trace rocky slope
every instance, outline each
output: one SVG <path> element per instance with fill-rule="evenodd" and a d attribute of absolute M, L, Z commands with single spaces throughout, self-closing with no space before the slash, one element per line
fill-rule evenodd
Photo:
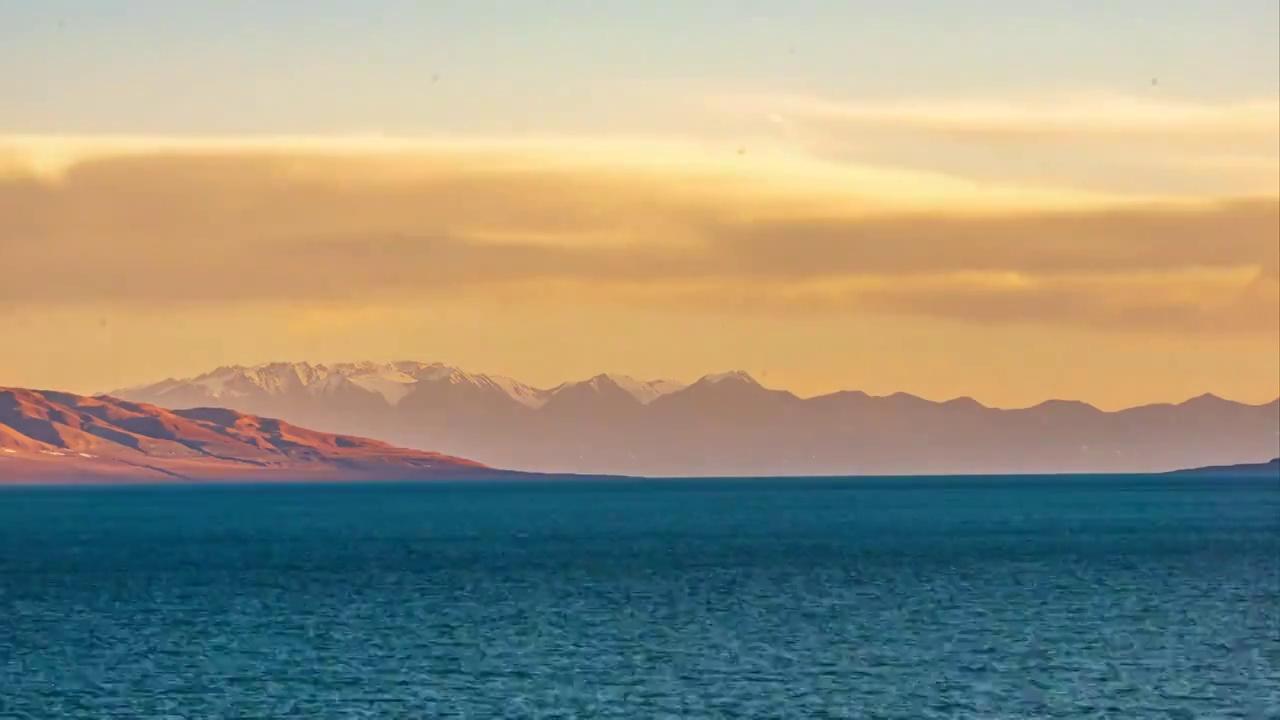
<path fill-rule="evenodd" d="M 131 480 L 243 480 L 416 479 L 477 476 L 498 474 L 479 463 L 433 452 L 404 449 L 371 439 L 313 431 L 281 421 L 219 408 L 167 410 L 152 405 L 104 397 L 90 398 L 61 392 L 0 388 L 0 482 L 84 481 L 106 479 Z"/>

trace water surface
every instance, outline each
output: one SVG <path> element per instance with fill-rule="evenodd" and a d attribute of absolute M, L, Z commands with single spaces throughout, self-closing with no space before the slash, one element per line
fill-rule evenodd
<path fill-rule="evenodd" d="M 462 484 L 0 489 L 0 718 L 353 718 L 1122 718 L 1280 718 L 1280 485 L 1273 480 L 1106 478 L 539 482 Z"/>

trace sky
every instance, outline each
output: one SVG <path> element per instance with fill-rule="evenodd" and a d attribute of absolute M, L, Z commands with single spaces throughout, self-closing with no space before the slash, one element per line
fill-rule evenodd
<path fill-rule="evenodd" d="M 734 368 L 806 396 L 845 388 L 1024 407 L 1052 397 L 1086 400 L 1108 409 L 1210 393 L 1255 403 L 1280 396 L 1280 4 L 1272 0 L 1000 0 L 970 5 L 942 0 L 701 0 L 237 1 L 0 0 L 0 384 L 96 392 L 237 363 L 413 359 L 444 362 L 548 386 L 605 372 L 685 380 Z"/>

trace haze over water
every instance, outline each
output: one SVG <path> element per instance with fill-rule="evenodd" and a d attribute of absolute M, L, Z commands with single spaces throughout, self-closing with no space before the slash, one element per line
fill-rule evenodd
<path fill-rule="evenodd" d="M 476 484 L 3 489 L 0 504 L 0 717 L 119 718 L 182 717 L 523 717 L 1242 718 L 1280 718 L 1280 488 L 1274 480 L 1067 478 L 480 483 Z"/>

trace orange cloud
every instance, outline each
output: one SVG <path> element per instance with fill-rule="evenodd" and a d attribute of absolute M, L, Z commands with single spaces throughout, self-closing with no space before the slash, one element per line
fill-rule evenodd
<path fill-rule="evenodd" d="M 598 145 L 471 144 L 280 140 L 275 143 L 102 143 L 26 140 L 10 146 L 7 178 L 0 181 L 0 265 L 25 268 L 0 285 L 0 303 L 35 307 L 85 303 L 392 303 L 427 297 L 508 292 L 650 306 L 749 312 L 906 314 L 986 324 L 1025 323 L 1168 332 L 1277 332 L 1275 281 L 1280 274 L 1280 200 L 1274 197 L 1139 201 L 1048 189 L 1016 188 L 911 172 L 829 164 L 784 154 L 748 159 L 720 157 L 683 145 L 620 149 L 611 157 Z M 919 197 L 909 193 L 912 177 L 919 182 Z"/>

